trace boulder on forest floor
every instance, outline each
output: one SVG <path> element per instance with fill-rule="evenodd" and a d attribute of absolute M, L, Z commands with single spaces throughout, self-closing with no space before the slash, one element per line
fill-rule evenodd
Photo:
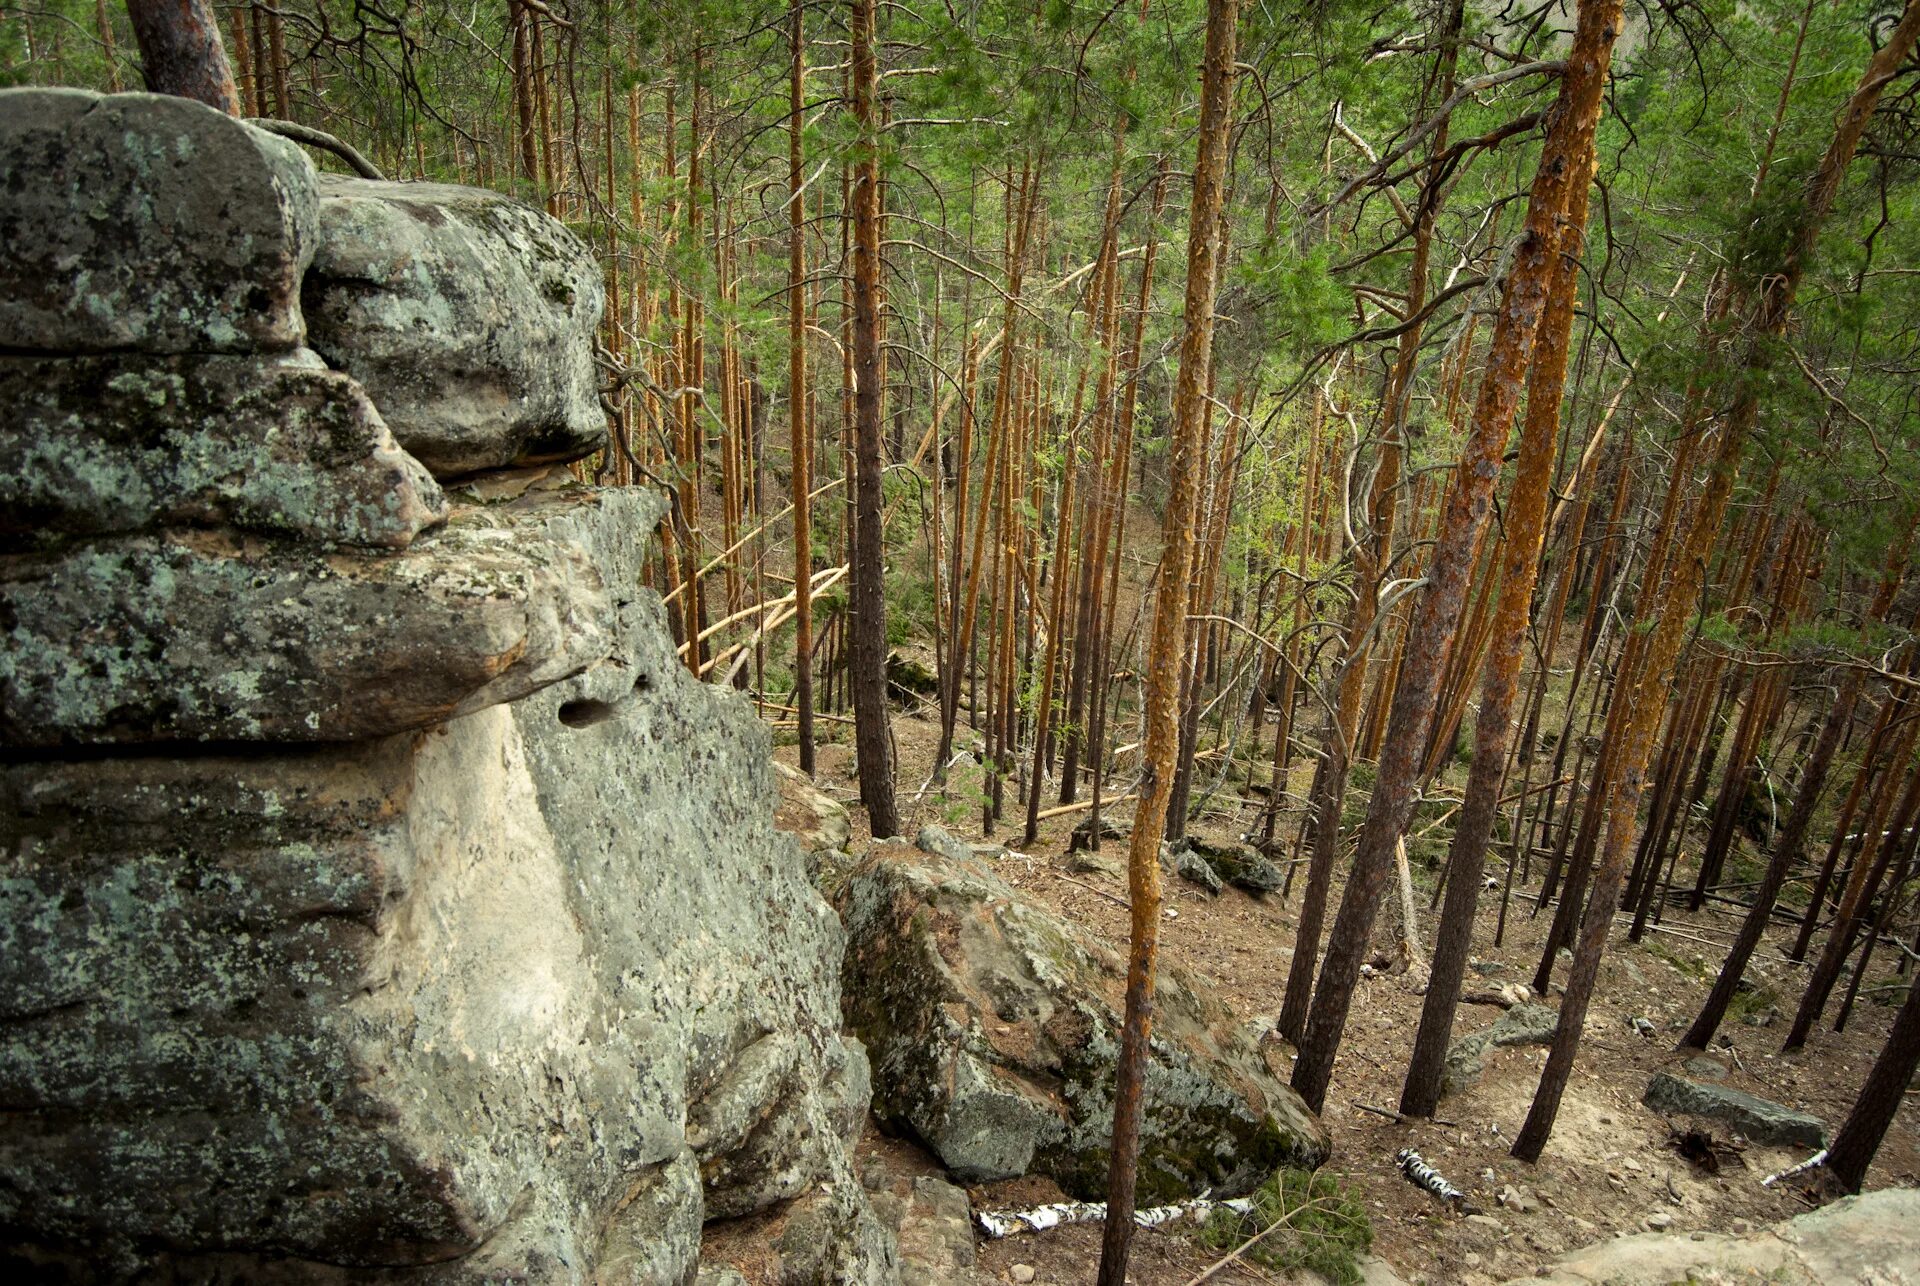
<path fill-rule="evenodd" d="M 1713 1231 L 1697 1231 L 1685 1236 L 1654 1232 L 1610 1239 L 1567 1254 L 1548 1271 L 1507 1286 L 1662 1286 L 1674 1282 L 1767 1282 L 1782 1286 L 1835 1286 L 1839 1283 L 1889 1283 L 1910 1281 L 1914 1263 L 1920 1262 L 1920 1191 L 1891 1189 L 1841 1200 L 1748 1235 L 1732 1236 Z"/>
<path fill-rule="evenodd" d="M 1558 1011 L 1541 1005 L 1520 1002 L 1507 1009 L 1489 1028 L 1455 1039 L 1449 1046 L 1443 1067 L 1442 1090 L 1444 1094 L 1456 1093 L 1476 1083 L 1484 1072 L 1486 1055 L 1491 1048 L 1549 1044 L 1558 1021 Z"/>
<path fill-rule="evenodd" d="M 813 779 L 799 769 L 775 760 L 773 766 L 780 793 L 780 801 L 775 820 L 778 828 L 792 835 L 808 854 L 820 854 L 845 849 L 851 838 L 851 821 L 847 808 L 818 788 Z"/>
<path fill-rule="evenodd" d="M 1810 1150 L 1825 1146 L 1828 1126 L 1820 1119 L 1728 1086 L 1688 1080 L 1663 1071 L 1652 1076 L 1641 1101 L 1651 1110 L 1665 1116 L 1688 1116 L 1718 1121 L 1740 1133 L 1751 1142 L 1767 1146 L 1792 1147 Z"/>
<path fill-rule="evenodd" d="M 1223 881 L 1258 897 L 1281 889 L 1284 879 L 1282 869 L 1249 843 L 1211 840 L 1200 836 L 1186 835 L 1173 846 L 1177 861 L 1183 849 L 1196 855 Z"/>
<path fill-rule="evenodd" d="M 1018 894 L 978 860 L 937 860 L 895 840 L 876 845 L 858 867 L 839 901 L 849 937 L 843 988 L 848 1025 L 867 1045 L 873 1064 L 875 1110 L 885 1125 L 917 1136 L 965 1183 L 1044 1173 L 1076 1197 L 1098 1197 L 1104 1191 L 1125 972 L 1122 959 Z M 1210 987 L 1176 967 L 1163 970 L 1156 990 L 1154 1037 L 1146 1080 L 1139 1184 L 1143 1204 L 1209 1189 L 1224 1193 L 1246 1191 L 1279 1166 L 1315 1166 L 1328 1154 L 1328 1131 L 1268 1069 L 1256 1045 Z"/>

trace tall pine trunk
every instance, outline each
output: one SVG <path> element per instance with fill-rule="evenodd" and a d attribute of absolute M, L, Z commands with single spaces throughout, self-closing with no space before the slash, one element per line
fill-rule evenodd
<path fill-rule="evenodd" d="M 1429 561 L 1428 583 L 1409 626 L 1403 669 L 1395 688 L 1372 800 L 1322 969 L 1291 1083 L 1311 1108 L 1321 1109 L 1378 905 L 1408 821 L 1450 640 L 1457 629 L 1501 460 L 1554 273 L 1570 192 L 1591 180 L 1594 131 L 1621 13 L 1620 0 L 1583 0 L 1556 107 L 1530 195 L 1525 231 L 1507 277 L 1469 433 L 1445 497 L 1440 530 Z"/>
<path fill-rule="evenodd" d="M 1236 74 L 1237 0 L 1208 0 L 1199 130 L 1191 207 L 1180 366 L 1175 388 L 1168 463 L 1169 490 L 1163 525 L 1164 539 L 1146 670 L 1144 767 L 1129 851 L 1130 943 L 1124 1019 L 1114 1098 L 1114 1122 L 1099 1286 L 1124 1286 L 1132 1232 L 1140 1126 L 1160 917 L 1159 847 L 1172 787 L 1179 740 L 1180 677 L 1199 470 L 1198 446 L 1210 373 L 1231 104 Z"/>
<path fill-rule="evenodd" d="M 900 828 L 895 807 L 891 734 L 887 696 L 881 443 L 884 366 L 880 329 L 880 202 L 877 116 L 876 6 L 874 0 L 853 0 L 850 12 L 852 107 L 860 138 L 853 179 L 853 269 L 854 465 L 855 479 L 854 555 L 849 600 L 852 617 L 851 651 L 856 753 L 861 798 L 875 838 L 892 837 Z"/>

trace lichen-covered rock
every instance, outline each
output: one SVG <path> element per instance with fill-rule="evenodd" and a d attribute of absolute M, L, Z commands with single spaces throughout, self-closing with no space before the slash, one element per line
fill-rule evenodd
<path fill-rule="evenodd" d="M 781 1286 L 901 1286 L 896 1233 L 877 1217 L 867 1196 L 848 1168 L 842 1170 L 830 1181 L 791 1203 L 773 1240 L 777 1256 L 775 1281 Z"/>
<path fill-rule="evenodd" d="M 896 1232 L 898 1240 L 899 1286 L 968 1286 L 993 1280 L 977 1270 L 971 1204 L 966 1191 L 938 1177 L 923 1175 L 902 1179 L 872 1198 L 873 1207 L 883 1222 Z"/>
<path fill-rule="evenodd" d="M 1192 847 L 1182 844 L 1169 848 L 1162 846 L 1162 861 L 1176 875 L 1212 895 L 1217 895 L 1224 890 L 1224 881 L 1211 863 Z"/>
<path fill-rule="evenodd" d="M 1698 1117 L 1721 1122 L 1757 1144 L 1813 1150 L 1826 1145 L 1827 1127 L 1823 1120 L 1725 1085 L 1691 1081 L 1664 1071 L 1656 1073 L 1650 1080 L 1642 1099 L 1645 1106 L 1661 1115 Z"/>
<path fill-rule="evenodd" d="M 1493 1048 L 1549 1044 L 1558 1024 L 1558 1011 L 1539 1004 L 1515 1003 L 1487 1028 L 1455 1039 L 1449 1046 L 1443 1065 L 1442 1092 L 1448 1094 L 1459 1092 L 1477 1083 L 1485 1070 L 1487 1053 Z"/>
<path fill-rule="evenodd" d="M 237 352 L 295 347 L 304 338 L 299 289 L 312 253 L 317 216 L 314 168 L 297 146 L 191 100 L 148 94 L 99 95 L 75 89 L 0 90 L 0 318 L 0 349 L 31 352 Z"/>
<path fill-rule="evenodd" d="M 1611 1238 L 1567 1254 L 1537 1276 L 1511 1282 L 1507 1286 L 1667 1286 L 1671 1283 L 1768 1283 L 1772 1286 L 1887 1286 L 1912 1281 L 1915 1267 L 1920 1264 L 1920 1193 L 1910 1188 L 1896 1188 L 1846 1198 L 1739 1237 L 1715 1231 L 1696 1231 L 1684 1237 L 1659 1232 Z"/>
<path fill-rule="evenodd" d="M 599 404 L 591 347 L 605 298 L 601 275 L 588 249 L 561 224 L 534 208 L 489 191 L 448 185 L 385 183 L 325 176 L 320 181 L 320 242 L 302 294 L 311 344 L 329 363 L 363 383 L 402 446 L 442 478 L 516 464 L 578 458 L 604 445 L 607 420 Z"/>
<path fill-rule="evenodd" d="M 1285 875 L 1278 866 L 1250 844 L 1242 842 L 1223 842 L 1190 835 L 1183 838 L 1175 848 L 1185 847 L 1198 855 L 1220 880 L 1240 888 L 1257 897 L 1281 889 Z"/>
<path fill-rule="evenodd" d="M 773 767 L 781 794 L 775 825 L 793 836 L 808 854 L 823 854 L 846 849 L 851 837 L 851 822 L 847 808 L 821 790 L 805 773 L 794 767 L 775 761 Z"/>
<path fill-rule="evenodd" d="M 75 545 L 55 553 L 0 557 L 0 620 L 7 624 L 0 655 L 0 744 L 37 747 L 195 740 L 332 741 L 375 737 L 426 726 L 525 695 L 610 655 L 616 610 L 597 565 L 577 543 L 553 539 L 493 511 L 468 508 L 397 555 L 381 557 L 215 531 L 153 535 Z M 635 499 L 652 514 L 656 501 Z"/>
<path fill-rule="evenodd" d="M 886 1282 L 890 1252 L 847 1165 L 844 1140 L 865 1109 L 864 1059 L 838 1036 L 841 927 L 801 875 L 797 848 L 775 830 L 767 734 L 743 702 L 692 680 L 676 660 L 658 600 L 639 588 L 638 563 L 658 502 L 635 492 L 540 491 L 468 516 L 465 528 L 572 550 L 596 563 L 619 629 L 599 663 L 538 693 L 425 730 L 372 741 L 260 752 L 11 763 L 0 768 L 0 1103 L 0 1245 L 83 1276 L 139 1275 L 182 1280 L 673 1282 L 693 1278 L 702 1219 L 835 1186 L 828 1227 L 849 1237 L 827 1263 L 887 1261 L 857 1281 Z"/>
<path fill-rule="evenodd" d="M 349 377 L 327 369 L 310 350 L 268 355 L 0 357 L 0 508 L 0 539 L 16 544 L 51 533 L 98 535 L 131 533 L 162 525 L 228 526 L 335 543 L 398 548 L 446 516 L 446 504 L 438 485 L 421 465 L 399 448 L 364 392 Z"/>
<path fill-rule="evenodd" d="M 848 1026 L 868 1047 L 873 1067 L 875 1111 L 888 1126 L 916 1134 L 964 1182 L 980 1182 L 1033 1173 L 1049 1175 L 1075 1196 L 1098 1197 L 1106 1181 L 1124 965 L 1115 953 L 1087 940 L 996 878 L 982 861 L 935 859 L 897 841 L 875 844 L 839 900 L 849 939 L 844 980 Z M 1236 1019 L 1205 984 L 1177 969 L 1164 969 L 1156 987 L 1154 1036 L 1145 1087 L 1139 1184 L 1143 1203 L 1207 1188 L 1226 1193 L 1248 1190 L 1278 1166 L 1316 1166 L 1327 1154 L 1329 1134 L 1293 1092 L 1274 1077 Z"/>

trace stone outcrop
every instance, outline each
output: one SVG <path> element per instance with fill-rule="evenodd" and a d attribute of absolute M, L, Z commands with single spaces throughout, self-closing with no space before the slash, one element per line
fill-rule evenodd
<path fill-rule="evenodd" d="M 296 145 L 186 100 L 146 94 L 99 95 L 72 89 L 7 90 L 0 99 L 0 288 L 0 351 L 74 353 L 134 350 L 151 353 L 242 352 L 289 349 L 304 341 L 300 286 L 313 252 L 318 213 L 315 169 Z"/>
<path fill-rule="evenodd" d="M 1257 897 L 1280 890 L 1284 881 L 1284 872 L 1250 843 L 1235 841 L 1217 841 L 1189 834 L 1172 846 L 1177 872 L 1186 875 L 1184 852 L 1190 853 L 1215 876 L 1211 891 L 1218 892 L 1220 882 L 1233 885 Z"/>
<path fill-rule="evenodd" d="M 1840 1200 L 1824 1208 L 1794 1216 L 1744 1238 L 1711 1231 L 1682 1236 L 1654 1233 L 1617 1238 L 1570 1253 L 1543 1275 L 1509 1283 L 1513 1286 L 1664 1286 L 1678 1282 L 1765 1282 L 1783 1286 L 1831 1286 L 1909 1282 L 1920 1259 L 1920 1191 L 1893 1189 Z"/>
<path fill-rule="evenodd" d="M 355 546 L 400 548 L 447 516 L 441 489 L 416 459 L 399 448 L 364 389 L 304 349 L 282 354 L 157 356 L 146 354 L 0 359 L 0 503 L 0 541 L 16 544 L 57 534 L 92 536 L 124 534 L 161 526 L 220 527 Z"/>
<path fill-rule="evenodd" d="M 1643 1097 L 1644 1106 L 1665 1116 L 1684 1116 L 1716 1121 L 1744 1135 L 1749 1141 L 1763 1145 L 1815 1150 L 1826 1145 L 1827 1125 L 1820 1119 L 1721 1084 L 1696 1082 L 1660 1071 L 1651 1078 Z"/>
<path fill-rule="evenodd" d="M 581 547 L 471 509 L 401 553 L 383 557 L 293 542 L 254 539 L 232 531 L 154 533 L 14 558 L 0 572 L 0 619 L 11 619 L 11 646 L 0 658 L 0 742 L 29 746 L 205 740 L 328 741 L 373 737 L 426 726 L 526 694 L 611 654 L 616 609 L 599 572 Z"/>
<path fill-rule="evenodd" d="M 402 445 L 440 477 L 585 455 L 603 446 L 606 431 L 591 348 L 605 296 L 600 271 L 585 246 L 559 223 L 516 201 L 481 190 L 430 184 L 381 183 L 329 177 L 320 179 L 319 246 L 302 295 L 311 346 L 366 386 Z"/>
<path fill-rule="evenodd" d="M 848 1028 L 868 1045 L 873 1067 L 875 1111 L 885 1125 L 918 1136 L 963 1183 L 1035 1173 L 1048 1175 L 1075 1196 L 1098 1197 L 1106 1180 L 1124 965 L 1115 953 L 1085 939 L 998 879 L 981 859 L 934 857 L 896 840 L 874 845 L 838 899 L 849 937 L 843 985 Z M 1275 1079 L 1241 1026 L 1203 982 L 1170 968 L 1156 985 L 1154 1042 L 1146 1081 L 1140 1183 L 1143 1204 L 1205 1188 L 1224 1193 L 1244 1192 L 1281 1165 L 1316 1166 L 1328 1153 L 1328 1132 L 1291 1090 Z"/>
<path fill-rule="evenodd" d="M 260 193 L 241 182 L 265 154 L 312 182 L 305 160 L 200 106 L 177 99 L 0 93 L 0 172 L 52 162 L 44 136 L 86 140 L 103 120 L 122 132 L 89 144 L 113 162 L 62 161 L 99 191 L 0 186 L 0 228 L 64 228 L 42 205 L 66 193 L 66 220 L 103 219 L 30 309 L 5 313 L 10 346 L 54 355 L 4 361 L 10 393 L 57 454 L 0 435 L 38 524 L 0 551 L 0 981 L 0 1264 L 29 1279 L 353 1282 L 690 1283 L 706 1220 L 767 1210 L 823 1239 L 793 1282 L 889 1282 L 894 1251 L 848 1161 L 870 1094 L 865 1050 L 839 1034 L 843 931 L 775 821 L 768 734 L 744 703 L 687 675 L 640 568 L 663 502 L 644 492 L 594 490 L 557 468 L 470 480 L 450 501 L 386 426 L 380 390 L 301 351 L 300 279 L 312 231 L 266 246 Z M 498 317 L 496 341 L 588 373 L 598 286 L 575 297 L 564 336 L 537 313 Z M 533 230 L 516 254 L 571 240 L 542 214 L 439 189 L 410 214 L 430 222 L 434 200 Z M 123 235 L 134 237 L 186 329 L 142 322 Z M 67 319 L 132 298 L 108 357 L 75 344 Z M 198 177 L 238 175 L 225 205 L 179 194 L 176 158 Z M 550 396 L 510 364 L 494 372 L 509 402 Z M 150 227 L 128 213 L 129 185 L 167 215 Z M 240 273 L 258 273 L 258 292 L 228 289 Z"/>
<path fill-rule="evenodd" d="M 1546 1006 L 1530 1003 L 1515 1003 L 1487 1028 L 1455 1039 L 1449 1046 L 1443 1066 L 1442 1093 L 1456 1093 L 1477 1083 L 1485 1070 L 1487 1056 L 1492 1049 L 1528 1045 L 1546 1045 L 1550 1042 L 1558 1022 L 1558 1012 Z"/>

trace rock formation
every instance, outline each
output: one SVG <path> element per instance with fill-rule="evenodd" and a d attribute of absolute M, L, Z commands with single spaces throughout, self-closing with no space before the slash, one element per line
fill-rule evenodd
<path fill-rule="evenodd" d="M 817 1281 L 889 1281 L 893 1250 L 847 1160 L 869 1098 L 866 1054 L 839 1034 L 842 930 L 774 821 L 767 734 L 742 703 L 687 676 L 639 569 L 661 502 L 645 492 L 594 490 L 553 465 L 601 444 L 590 351 L 601 291 L 585 247 L 544 214 L 467 189 L 323 180 L 292 145 L 182 99 L 20 89 L 0 98 L 0 385 L 11 409 L 0 442 L 0 1072 L 0 1266 L 75 1279 L 686 1283 L 695 1279 L 702 1222 L 782 1204 L 825 1240 L 806 1271 Z"/>
<path fill-rule="evenodd" d="M 1074 1197 L 1104 1196 L 1125 962 L 1009 888 L 977 855 L 934 855 L 893 840 L 875 845 L 838 896 L 849 937 L 844 983 L 848 1026 L 872 1051 L 875 1111 L 884 1124 L 919 1137 L 962 1182 L 980 1182 L 1033 1173 L 1049 1175 Z M 1139 1184 L 1143 1205 L 1207 1190 L 1226 1195 L 1245 1192 L 1280 1166 L 1315 1167 L 1327 1157 L 1325 1127 L 1268 1068 L 1253 1040 L 1203 981 L 1167 968 L 1157 982 L 1152 1046 L 1146 1082 Z"/>

